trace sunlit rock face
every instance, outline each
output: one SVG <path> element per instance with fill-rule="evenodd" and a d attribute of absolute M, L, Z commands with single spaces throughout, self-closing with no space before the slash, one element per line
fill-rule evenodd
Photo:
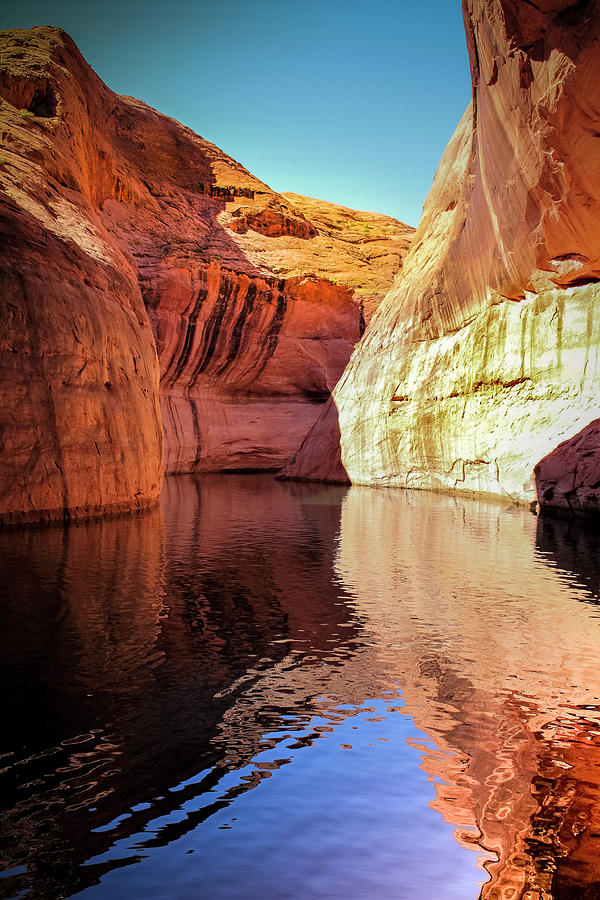
<path fill-rule="evenodd" d="M 413 229 L 387 217 L 353 212 L 330 204 L 276 194 L 229 157 L 185 127 L 132 98 L 116 96 L 100 81 L 64 31 L 46 28 L 1 33 L 0 108 L 3 136 L 0 161 L 3 317 L 1 427 L 0 514 L 3 518 L 53 516 L 141 505 L 157 497 L 163 469 L 158 383 L 161 373 L 167 471 L 283 465 L 295 451 L 344 368 L 370 314 L 389 287 L 411 240 Z M 302 210 L 321 209 L 314 224 Z M 382 274 L 376 273 L 375 256 L 386 259 Z"/>
<path fill-rule="evenodd" d="M 0 518 L 20 521 L 144 506 L 157 498 L 162 479 L 162 438 L 158 400 L 158 360 L 133 261 L 105 227 L 99 208 L 102 199 L 120 190 L 102 127 L 115 104 L 113 96 L 83 62 L 70 38 L 56 31 L 41 28 L 31 32 L 4 32 L 1 39 L 0 81 L 2 144 L 0 163 L 0 304 L 2 324 L 0 347 Z"/>
<path fill-rule="evenodd" d="M 557 445 L 573 438 L 600 416 L 598 286 L 600 275 L 600 10 L 596 3 L 518 3 L 505 0 L 467 0 L 464 10 L 473 82 L 473 99 L 443 156 L 408 258 L 357 349 L 324 415 L 306 441 L 289 473 L 295 477 L 348 479 L 356 482 L 490 493 L 525 501 L 536 500 L 535 466 L 545 459 L 537 473 L 541 505 L 597 509 L 598 466 L 589 465 L 589 440 L 575 440 L 558 460 L 551 456 Z"/>

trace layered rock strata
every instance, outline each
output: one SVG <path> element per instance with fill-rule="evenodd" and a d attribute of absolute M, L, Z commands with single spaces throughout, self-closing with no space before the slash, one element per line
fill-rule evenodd
<path fill-rule="evenodd" d="M 337 221 L 313 223 L 301 207 L 321 208 L 317 202 L 278 195 L 208 141 L 139 101 L 112 93 L 91 70 L 68 35 L 56 28 L 2 32 L 0 70 L 2 142 L 0 172 L 4 335 L 2 358 L 0 517 L 5 518 L 80 514 L 147 503 L 157 496 L 162 478 L 162 440 L 158 393 L 160 371 L 167 472 L 280 466 L 291 457 L 343 370 L 372 306 L 384 295 L 414 231 L 391 218 L 335 208 Z M 365 246 L 365 228 L 389 263 L 384 274 L 374 274 L 377 259 Z"/>
<path fill-rule="evenodd" d="M 474 97 L 444 154 L 410 252 L 394 286 L 380 306 L 327 407 L 287 473 L 291 476 L 491 494 L 571 510 L 598 509 L 599 470 L 592 460 L 597 448 L 591 423 L 600 417 L 600 322 L 597 311 L 600 294 L 600 8 L 592 2 L 515 3 L 510 0 L 466 0 L 464 7 Z"/>

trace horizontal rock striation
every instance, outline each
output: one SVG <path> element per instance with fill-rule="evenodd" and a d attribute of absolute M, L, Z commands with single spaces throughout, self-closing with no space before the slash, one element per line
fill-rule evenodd
<path fill-rule="evenodd" d="M 486 493 L 573 510 L 598 509 L 598 467 L 590 464 L 590 439 L 574 439 L 600 416 L 600 283 L 600 11 L 594 2 L 515 3 L 510 0 L 467 0 L 464 10 L 473 82 L 473 100 L 443 156 L 410 252 L 395 284 L 376 313 L 330 402 L 287 474 L 305 478 L 331 478 L 373 484 Z M 568 451 L 557 446 L 570 440 Z"/>
<path fill-rule="evenodd" d="M 277 194 L 208 141 L 137 100 L 113 94 L 91 70 L 72 41 L 62 30 L 47 27 L 1 33 L 0 76 L 0 206 L 3 338 L 0 354 L 0 445 L 0 518 L 10 520 L 86 514 L 147 504 L 159 495 L 163 468 L 159 378 L 168 472 L 281 466 L 292 456 L 341 373 L 364 327 L 363 287 L 369 303 L 380 301 L 396 271 L 373 276 L 374 260 L 366 259 L 355 236 L 355 221 L 366 216 L 399 266 L 414 230 L 386 217 L 343 210 L 349 225 L 335 231 L 312 221 L 293 199 Z"/>

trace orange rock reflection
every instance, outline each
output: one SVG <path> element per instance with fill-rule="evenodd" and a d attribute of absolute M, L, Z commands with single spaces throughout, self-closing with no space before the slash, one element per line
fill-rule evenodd
<path fill-rule="evenodd" d="M 337 569 L 347 589 L 353 593 L 380 655 L 379 667 L 397 674 L 411 716 L 432 738 L 441 752 L 433 752 L 424 744 L 423 768 L 437 777 L 435 808 L 455 827 L 457 840 L 480 849 L 490 878 L 482 887 L 481 898 L 515 898 L 578 897 L 600 888 L 600 694 L 598 594 L 597 570 L 590 570 L 590 548 L 599 546 L 595 535 L 565 523 L 539 521 L 517 509 L 412 492 L 378 491 L 352 486 L 344 501 Z"/>
<path fill-rule="evenodd" d="M 562 898 L 597 891 L 600 878 L 600 700 L 597 535 L 565 523 L 539 520 L 520 509 L 416 492 L 279 483 L 260 475 L 168 479 L 161 510 L 63 528 L 0 532 L 0 573 L 5 589 L 3 629 L 0 633 L 0 674 L 6 687 L 3 709 L 0 854 L 7 866 L 26 869 L 14 890 L 43 884 L 48 896 L 87 888 L 113 869 L 180 840 L 268 778 L 277 778 L 284 799 L 289 759 L 301 748 L 335 743 L 351 750 L 361 717 L 389 741 L 399 714 L 408 714 L 426 735 L 410 740 L 436 789 L 431 805 L 453 828 L 457 842 L 480 853 L 482 898 Z M 419 797 L 412 809 L 429 811 L 408 754 L 384 776 L 414 788 Z M 396 835 L 409 859 L 420 850 L 409 824 Z M 373 813 L 372 780 L 359 800 Z M 477 877 L 464 869 L 464 883 L 477 892 Z M 130 848 L 125 859 L 114 850 L 125 843 Z"/>

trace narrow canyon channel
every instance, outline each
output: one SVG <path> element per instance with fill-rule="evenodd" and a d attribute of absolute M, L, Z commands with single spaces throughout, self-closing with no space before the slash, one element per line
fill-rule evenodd
<path fill-rule="evenodd" d="M 427 493 L 277 482 L 269 474 L 168 477 L 158 509 L 104 520 L 0 531 L 2 627 L 0 637 L 3 721 L 0 742 L 0 897 L 179 898 L 419 898 L 600 897 L 600 564 L 598 534 L 588 525 L 535 517 L 527 509 Z"/>

